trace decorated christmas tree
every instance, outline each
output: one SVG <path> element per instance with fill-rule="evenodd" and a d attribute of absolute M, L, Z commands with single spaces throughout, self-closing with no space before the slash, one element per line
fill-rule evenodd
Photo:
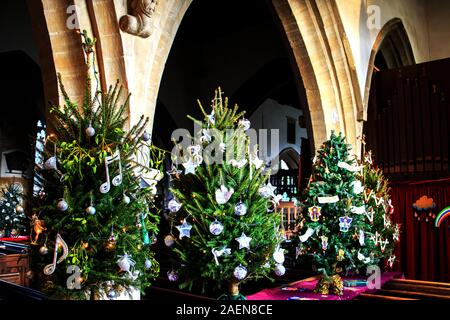
<path fill-rule="evenodd" d="M 400 226 L 392 221 L 392 216 L 394 212 L 394 207 L 390 198 L 389 191 L 388 181 L 384 176 L 381 169 L 377 168 L 373 163 L 371 151 L 365 153 L 362 162 L 364 166 L 364 178 L 363 182 L 364 188 L 364 199 L 366 212 L 366 216 L 370 223 L 370 228 L 365 231 L 370 237 L 371 241 L 375 244 L 375 248 L 371 248 L 372 256 L 373 260 L 369 262 L 373 265 L 377 265 L 386 269 L 392 268 L 396 260 L 394 252 L 396 245 L 399 240 L 400 230 Z"/>
<path fill-rule="evenodd" d="M 43 186 L 38 193 L 32 219 L 33 233 L 32 242 L 35 280 L 44 292 L 55 298 L 86 299 L 126 298 L 133 294 L 136 298 L 136 291 L 145 289 L 159 272 L 159 267 L 151 248 L 152 236 L 157 233 L 158 211 L 153 206 L 157 182 L 161 177 L 162 151 L 151 145 L 150 136 L 145 130 L 149 120 L 142 117 L 128 132 L 124 129 L 127 119 L 124 114 L 128 107 L 128 99 L 121 96 L 122 87 L 117 84 L 105 92 L 97 90 L 92 94 L 91 73 L 93 69 L 95 40 L 89 39 L 84 31 L 82 37 L 87 69 L 86 90 L 84 99 L 80 107 L 70 99 L 58 75 L 60 89 L 65 105 L 51 107 L 51 132 L 44 141 L 44 163 L 38 166 L 37 174 Z M 93 73 L 97 79 L 95 68 Z"/>
<path fill-rule="evenodd" d="M 278 275 L 284 274 L 284 252 L 280 247 L 281 237 L 279 232 L 280 218 L 272 209 L 277 198 L 274 193 L 275 189 L 268 181 L 268 174 L 263 162 L 257 155 L 257 146 L 252 144 L 247 133 L 250 127 L 250 122 L 243 118 L 243 112 L 238 114 L 238 106 L 228 108 L 228 98 L 223 98 L 222 91 L 218 89 L 213 100 L 211 113 L 207 114 L 199 102 L 205 121 L 192 119 L 201 129 L 197 139 L 182 152 L 181 148 L 175 148 L 173 155 L 174 166 L 170 172 L 173 197 L 168 204 L 171 213 L 172 233 L 166 236 L 165 243 L 172 248 L 177 261 L 168 275 L 171 281 L 179 280 L 181 289 L 187 287 L 191 290 L 196 285 L 200 286 L 204 291 L 206 287 L 221 290 L 229 289 L 229 295 L 223 295 L 222 298 L 237 299 L 245 298 L 239 293 L 239 285 L 247 281 L 264 277 L 269 278 L 273 271 Z M 183 171 L 177 169 L 177 164 L 182 164 Z M 214 149 L 212 157 L 207 153 Z"/>
<path fill-rule="evenodd" d="M 318 152 L 314 162 L 313 172 L 303 196 L 304 211 L 300 224 L 301 230 L 298 239 L 297 255 L 302 259 L 310 259 L 314 268 L 322 275 L 316 288 L 316 292 L 323 294 L 333 293 L 341 296 L 343 292 L 343 282 L 340 275 L 364 273 L 368 266 L 378 264 L 381 258 L 391 256 L 394 241 L 398 234 L 395 237 L 395 227 L 390 221 L 389 213 L 390 207 L 387 185 L 380 171 L 373 168 L 369 156 L 365 157 L 365 164 L 361 165 L 355 156 L 351 154 L 351 146 L 347 144 L 343 136 L 332 133 L 330 139 L 324 143 Z"/>
<path fill-rule="evenodd" d="M 7 236 L 12 236 L 12 237 L 25 234 L 28 228 L 29 222 L 25 214 L 23 203 L 23 188 L 21 184 L 17 183 L 12 183 L 2 188 L 0 195 L 0 237 Z"/>

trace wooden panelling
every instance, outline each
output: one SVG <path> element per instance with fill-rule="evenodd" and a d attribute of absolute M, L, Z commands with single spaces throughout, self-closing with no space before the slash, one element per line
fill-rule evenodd
<path fill-rule="evenodd" d="M 402 179 L 417 179 L 436 178 L 448 176 L 449 168 L 448 163 L 450 144 L 449 136 L 450 132 L 448 127 L 449 119 L 448 101 L 450 97 L 450 58 L 396 69 L 384 70 L 374 74 L 370 94 L 369 102 L 368 119 L 364 129 L 367 144 L 365 149 L 373 151 L 376 164 L 380 166 L 388 177 L 395 180 Z"/>

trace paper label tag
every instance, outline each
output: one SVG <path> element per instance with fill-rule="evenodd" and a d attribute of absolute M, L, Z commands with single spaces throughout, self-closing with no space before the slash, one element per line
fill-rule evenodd
<path fill-rule="evenodd" d="M 365 205 L 363 205 L 359 207 L 352 206 L 351 208 L 351 212 L 357 214 L 364 214 L 365 212 Z"/>
<path fill-rule="evenodd" d="M 333 196 L 323 197 L 318 197 L 318 201 L 320 204 L 329 203 L 335 203 L 339 201 L 339 196 L 337 195 Z"/>
<path fill-rule="evenodd" d="M 347 164 L 349 163 L 343 162 L 339 162 L 338 165 L 338 167 L 345 169 L 349 171 L 354 172 L 361 171 L 363 167 L 361 166 L 354 166 Z"/>

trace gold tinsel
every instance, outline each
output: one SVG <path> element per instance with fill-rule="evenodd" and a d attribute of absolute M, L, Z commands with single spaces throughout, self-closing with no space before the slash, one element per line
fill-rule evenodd
<path fill-rule="evenodd" d="M 332 294 L 340 296 L 344 295 L 343 294 L 343 281 L 340 276 L 336 274 L 337 275 L 330 276 L 332 277 L 321 276 L 314 290 L 314 293 L 316 293 L 324 295 Z"/>

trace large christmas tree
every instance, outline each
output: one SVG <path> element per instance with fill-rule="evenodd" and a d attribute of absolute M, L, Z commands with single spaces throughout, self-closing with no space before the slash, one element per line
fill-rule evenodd
<path fill-rule="evenodd" d="M 38 166 L 37 174 L 43 187 L 38 194 L 32 220 L 33 230 L 34 268 L 36 280 L 42 289 L 53 298 L 98 299 L 124 297 L 135 288 L 143 290 L 159 272 L 159 266 L 150 247 L 152 243 L 151 236 L 157 233 L 158 211 L 152 205 L 156 192 L 156 183 L 161 177 L 162 151 L 151 145 L 149 134 L 145 130 L 149 120 L 143 118 L 127 132 L 124 128 L 127 120 L 125 113 L 128 107 L 128 99 L 121 96 L 122 87 L 117 84 L 105 92 L 97 90 L 92 94 L 91 73 L 94 65 L 94 40 L 89 39 L 84 31 L 82 36 L 87 68 L 86 91 L 81 107 L 70 99 L 58 75 L 60 90 L 66 105 L 51 107 L 51 132 L 45 140 L 44 163 Z"/>
<path fill-rule="evenodd" d="M 2 188 L 0 195 L 0 229 L 1 237 L 5 235 L 12 236 L 25 235 L 26 231 L 28 228 L 29 222 L 26 216 L 23 205 L 23 188 L 21 184 L 17 183 L 12 183 Z"/>
<path fill-rule="evenodd" d="M 398 227 L 392 224 L 390 218 L 391 206 L 386 182 L 379 170 L 373 168 L 369 155 L 365 157 L 365 163 L 361 164 L 351 152 L 351 146 L 347 144 L 343 136 L 332 133 L 330 139 L 324 143 L 318 152 L 314 162 L 313 172 L 308 186 L 304 193 L 303 199 L 304 213 L 300 222 L 301 230 L 298 239 L 297 255 L 302 259 L 310 258 L 313 266 L 322 276 L 315 291 L 325 294 L 331 293 L 341 295 L 343 291 L 343 282 L 339 275 L 364 272 L 367 266 L 378 264 L 383 257 L 389 256 L 391 263 L 394 240 L 398 239 Z"/>
<path fill-rule="evenodd" d="M 279 231 L 280 217 L 271 210 L 275 197 L 274 188 L 268 181 L 268 174 L 262 161 L 258 157 L 255 149 L 250 147 L 249 136 L 245 133 L 250 127 L 250 122 L 243 118 L 243 113 L 238 113 L 238 107 L 228 108 L 228 99 L 222 97 L 222 92 L 218 89 L 213 100 L 211 113 L 207 115 L 200 103 L 204 118 L 203 122 L 193 119 L 201 128 L 201 136 L 192 146 L 188 146 L 183 154 L 183 160 L 179 161 L 180 157 L 172 157 L 175 163 L 182 163 L 184 172 L 174 167 L 170 173 L 173 187 L 171 189 L 174 197 L 169 203 L 172 219 L 172 233 L 166 237 L 166 244 L 172 247 L 178 263 L 169 274 L 169 280 L 181 279 L 180 286 L 192 289 L 194 284 L 201 286 L 203 290 L 207 287 L 220 290 L 229 285 L 229 299 L 243 299 L 239 292 L 239 285 L 249 280 L 267 277 L 274 269 L 277 275 L 284 274 L 284 252 L 279 247 L 281 240 Z M 208 148 L 215 146 L 214 158 L 225 161 L 213 161 L 207 156 Z"/>

